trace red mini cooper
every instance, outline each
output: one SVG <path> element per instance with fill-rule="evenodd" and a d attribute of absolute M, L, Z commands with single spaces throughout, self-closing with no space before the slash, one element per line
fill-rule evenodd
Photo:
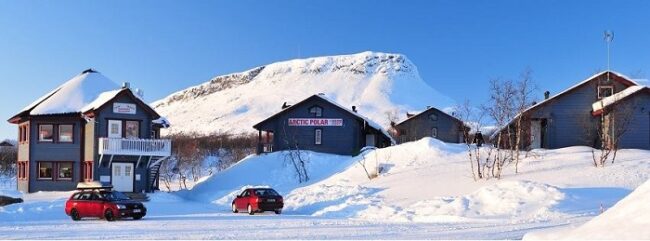
<path fill-rule="evenodd" d="M 130 200 L 130 198 L 121 192 L 105 190 L 83 190 L 73 194 L 66 203 L 65 210 L 66 214 L 70 216 L 75 221 L 79 220 L 84 217 L 94 217 L 103 218 L 109 221 L 113 221 L 118 218 L 131 217 L 136 220 L 140 219 L 146 215 L 147 209 L 142 203 L 136 201 Z"/>
<path fill-rule="evenodd" d="M 250 188 L 245 190 L 233 200 L 232 205 L 232 212 L 237 213 L 242 210 L 246 210 L 249 215 L 252 215 L 257 212 L 273 211 L 277 214 L 281 214 L 283 206 L 283 197 L 278 194 L 274 189 L 268 188 Z"/>

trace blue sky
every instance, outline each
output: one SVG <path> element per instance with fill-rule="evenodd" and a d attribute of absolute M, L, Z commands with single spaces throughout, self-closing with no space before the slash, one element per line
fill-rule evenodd
<path fill-rule="evenodd" d="M 530 67 L 541 94 L 545 89 L 555 93 L 606 67 L 606 50 L 602 35 L 604 30 L 611 29 L 615 34 L 612 58 L 612 68 L 627 75 L 647 78 L 650 70 L 650 1 L 367 1 L 28 1 L 0 1 L 0 118 L 0 138 L 16 138 L 16 128 L 4 121 L 37 98 L 88 67 L 97 69 L 116 82 L 129 81 L 136 87 L 144 89 L 147 100 L 153 101 L 183 88 L 204 82 L 213 76 L 243 71 L 256 66 L 294 58 L 355 53 L 368 50 L 404 54 L 416 64 L 423 79 L 440 91 L 459 101 L 468 98 L 476 105 L 487 100 L 487 81 L 492 78 L 516 78 L 523 69 Z"/>

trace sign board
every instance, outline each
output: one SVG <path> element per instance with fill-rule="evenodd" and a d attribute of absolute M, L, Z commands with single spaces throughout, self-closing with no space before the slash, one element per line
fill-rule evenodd
<path fill-rule="evenodd" d="M 120 103 L 116 102 L 114 103 L 113 104 L 113 113 L 124 114 L 136 114 L 136 106 L 135 104 L 125 103 Z"/>
<path fill-rule="evenodd" d="M 315 126 L 317 127 L 322 126 L 343 126 L 343 121 L 342 119 L 338 119 L 316 118 L 289 118 L 288 121 L 288 125 L 291 126 L 302 126 L 306 127 Z"/>
<path fill-rule="evenodd" d="M 108 183 L 112 182 L 110 180 L 110 176 L 100 176 L 100 182 L 104 183 Z"/>

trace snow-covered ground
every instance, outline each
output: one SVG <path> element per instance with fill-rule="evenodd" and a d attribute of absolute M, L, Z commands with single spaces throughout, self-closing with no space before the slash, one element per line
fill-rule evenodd
<path fill-rule="evenodd" d="M 70 193 L 40 193 L 23 195 L 26 203 L 0 208 L 0 239 L 15 238 L 85 238 L 174 239 L 178 238 L 225 239 L 456 239 L 521 239 L 527 232 L 582 225 L 600 213 L 601 207 L 608 209 L 648 179 L 650 168 L 650 152 L 642 150 L 621 150 L 615 163 L 603 168 L 592 167 L 590 147 L 574 147 L 555 150 L 536 150 L 520 163 L 520 173 L 515 175 L 513 166 L 507 167 L 502 180 L 473 181 L 463 145 L 443 143 L 431 138 L 365 153 L 367 168 L 374 169 L 375 160 L 383 170 L 379 177 L 369 180 L 359 162 L 363 158 L 305 152 L 310 176 L 310 182 L 299 184 L 282 152 L 249 157 L 230 168 L 198 183 L 192 190 L 172 193 L 157 193 L 151 196 L 152 200 L 146 204 L 150 212 L 142 221 L 107 222 L 100 220 L 71 221 L 63 212 L 63 202 Z M 285 196 L 285 212 L 281 215 L 267 214 L 250 216 L 230 213 L 229 206 L 233 197 L 245 186 L 272 186 Z"/>

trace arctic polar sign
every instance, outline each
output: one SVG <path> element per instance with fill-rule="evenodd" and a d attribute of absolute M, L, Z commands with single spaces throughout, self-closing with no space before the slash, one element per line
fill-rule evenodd
<path fill-rule="evenodd" d="M 288 125 L 291 126 L 343 126 L 343 120 L 341 119 L 336 119 L 316 118 L 289 118 L 288 121 Z"/>

